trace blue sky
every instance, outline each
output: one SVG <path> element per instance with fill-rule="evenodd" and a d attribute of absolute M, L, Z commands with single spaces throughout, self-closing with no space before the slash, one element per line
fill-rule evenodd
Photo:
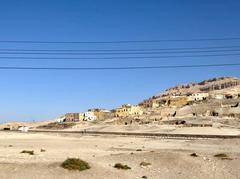
<path fill-rule="evenodd" d="M 0 2 L 0 40 L 31 40 L 54 41 L 97 41 L 167 39 L 185 39 L 208 38 L 240 37 L 240 10 L 240 1 L 212 0 L 198 0 L 192 1 L 188 0 L 123 0 L 119 1 L 101 0 L 76 1 L 72 0 L 30 0 L 9 0 Z M 218 68 L 190 69 L 168 69 L 108 71 L 20 71 L 0 70 L 0 77 L 0 123 L 15 120 L 44 120 L 56 117 L 67 112 L 83 111 L 93 107 L 113 108 L 125 103 L 136 103 L 178 83 L 185 83 L 220 76 L 240 76 L 239 67 L 216 67 Z M 73 60 L 12 60 L 0 59 L 0 66 L 82 67 L 137 66 L 172 65 L 216 63 L 239 63 L 239 56 L 226 56 L 224 57 L 178 58 L 156 60 L 152 59 L 118 60 L 87 60 L 83 61 Z M 240 40 L 230 41 L 178 42 L 170 42 L 135 44 L 26 44 L 0 43 L 0 48 L 23 49 L 119 49 L 142 48 L 167 48 L 190 47 L 223 46 L 234 46 L 240 45 Z"/>

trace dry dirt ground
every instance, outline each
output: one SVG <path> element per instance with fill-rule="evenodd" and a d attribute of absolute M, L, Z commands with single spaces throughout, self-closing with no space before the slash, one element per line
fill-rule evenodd
<path fill-rule="evenodd" d="M 183 179 L 203 178 L 214 179 L 236 179 L 240 178 L 240 139 L 217 139 L 205 140 L 201 139 L 193 140 L 183 140 L 143 138 L 106 136 L 82 136 L 78 134 L 73 135 L 21 133 L 16 133 L 0 132 L 0 179 L 22 178 L 27 179 L 33 178 L 56 179 L 80 178 L 87 179 L 136 179 L 145 176 L 149 179 L 174 179 L 178 178 Z M 60 165 L 67 157 L 77 157 L 89 162 L 91 169 L 80 172 L 78 171 L 69 171 L 60 167 Z M 120 163 L 126 164 L 132 168 L 129 170 L 120 170 L 113 168 L 114 163 Z M 224 160 L 213 156 L 219 153 L 224 153 L 230 157 Z M 24 154 L 20 153 L 23 150 L 34 150 L 35 155 Z M 141 167 L 140 163 L 144 161 L 152 164 L 146 167 Z M 194 152 L 199 156 L 193 157 L 189 155 Z M 39 152 L 43 147 L 47 151 Z M 135 150 L 142 149 L 139 151 Z"/>

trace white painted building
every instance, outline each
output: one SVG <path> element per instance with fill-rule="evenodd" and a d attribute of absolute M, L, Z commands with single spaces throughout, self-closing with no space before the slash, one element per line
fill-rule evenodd
<path fill-rule="evenodd" d="M 84 112 L 84 121 L 92 121 L 97 119 L 97 118 L 94 114 L 94 112 L 90 111 L 86 112 Z"/>
<path fill-rule="evenodd" d="M 28 132 L 29 128 L 30 127 L 25 126 L 21 126 L 17 129 L 20 131 L 24 132 Z"/>
<path fill-rule="evenodd" d="M 207 93 L 193 93 L 192 95 L 188 97 L 188 100 L 191 101 L 199 101 L 207 99 L 209 96 L 209 94 Z"/>
<path fill-rule="evenodd" d="M 61 123 L 64 121 L 65 117 L 66 116 L 62 116 L 58 118 L 57 117 L 56 122 Z"/>

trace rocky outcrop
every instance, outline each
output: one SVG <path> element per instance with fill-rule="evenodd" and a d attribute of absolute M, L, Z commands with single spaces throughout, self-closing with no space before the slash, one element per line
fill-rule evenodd
<path fill-rule="evenodd" d="M 159 97 L 175 95 L 188 95 L 199 92 L 207 92 L 229 88 L 240 85 L 240 78 L 230 77 L 222 77 L 218 78 L 214 78 L 197 83 L 184 84 L 178 85 L 174 87 L 168 89 L 164 92 L 159 95 Z"/>

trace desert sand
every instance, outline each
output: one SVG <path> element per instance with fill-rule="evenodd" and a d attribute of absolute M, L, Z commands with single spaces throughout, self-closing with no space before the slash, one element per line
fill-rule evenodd
<path fill-rule="evenodd" d="M 117 179 L 135 179 L 145 177 L 152 179 L 157 179 L 162 178 L 166 179 L 171 178 L 190 179 L 194 178 L 225 179 L 235 179 L 240 178 L 240 139 L 215 139 L 207 140 L 203 139 L 187 140 L 183 140 L 163 139 L 107 136 L 82 136 L 79 134 L 44 134 L 4 132 L 0 132 L 0 179 L 11 178 L 25 178 L 23 179 L 42 178 L 46 179 L 62 178 L 66 179 L 71 178 L 98 179 Z M 60 167 L 61 163 L 69 157 L 76 157 L 86 161 L 90 164 L 91 169 L 83 171 L 69 171 Z M 129 170 L 120 170 L 113 168 L 114 163 L 120 163 L 126 164 L 132 168 Z M 229 157 L 226 161 L 213 156 L 219 153 L 226 153 Z M 35 155 L 24 154 L 20 153 L 23 150 L 34 150 Z M 152 164 L 146 167 L 141 167 L 140 163 L 144 161 Z M 194 157 L 190 156 L 194 151 L 199 157 Z M 39 151 L 44 148 L 45 152 Z M 142 149 L 139 151 L 135 150 Z"/>

